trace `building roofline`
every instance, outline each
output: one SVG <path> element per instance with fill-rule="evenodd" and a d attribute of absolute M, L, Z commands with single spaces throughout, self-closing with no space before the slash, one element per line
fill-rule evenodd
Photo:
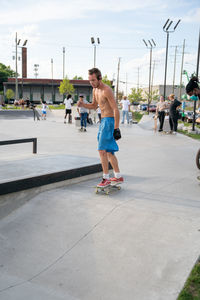
<path fill-rule="evenodd" d="M 23 84 L 53 84 L 61 84 L 59 83 L 63 80 L 61 79 L 45 79 L 47 78 L 42 79 L 28 78 L 23 78 Z M 70 80 L 70 83 L 76 85 L 78 85 L 91 86 L 89 80 Z M 11 84 L 15 83 L 15 79 L 14 77 L 10 77 L 9 79 L 8 77 L 8 81 L 3 83 L 4 85 Z M 22 78 L 18 78 L 18 82 L 21 83 L 22 83 Z"/>

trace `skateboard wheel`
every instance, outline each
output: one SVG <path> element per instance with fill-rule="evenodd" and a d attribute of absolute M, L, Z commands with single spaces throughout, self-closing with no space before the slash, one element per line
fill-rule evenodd
<path fill-rule="evenodd" d="M 122 189 L 120 188 L 122 187 L 118 186 L 118 190 Z"/>
<path fill-rule="evenodd" d="M 106 191 L 106 195 L 109 195 L 109 191 Z"/>
<path fill-rule="evenodd" d="M 99 192 L 98 189 L 95 190 L 96 194 L 100 193 Z"/>

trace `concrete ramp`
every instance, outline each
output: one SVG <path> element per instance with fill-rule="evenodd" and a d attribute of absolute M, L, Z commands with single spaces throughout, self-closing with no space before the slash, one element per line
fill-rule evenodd
<path fill-rule="evenodd" d="M 153 130 L 154 128 L 154 122 L 153 115 L 143 115 L 143 116 L 139 123 L 138 122 L 138 126 L 142 128 L 142 129 L 149 130 Z"/>
<path fill-rule="evenodd" d="M 66 155 L 43 155 L 35 157 L 31 157 L 24 159 L 8 162 L 10 161 L 1 162 L 0 183 L 0 218 L 3 217 L 9 213 L 14 209 L 20 206 L 24 203 L 23 199 L 27 202 L 27 195 L 30 195 L 35 189 L 38 191 L 46 190 L 60 186 L 71 184 L 77 181 L 80 182 L 85 179 L 94 178 L 97 174 L 97 177 L 102 170 L 99 160 L 100 159 L 80 156 Z M 24 197 L 21 197 L 23 193 Z"/>
<path fill-rule="evenodd" d="M 28 110 L 23 109 L 19 110 L 0 110 L 0 120 L 2 119 L 6 120 L 21 119 L 33 118 L 33 112 L 32 110 Z"/>

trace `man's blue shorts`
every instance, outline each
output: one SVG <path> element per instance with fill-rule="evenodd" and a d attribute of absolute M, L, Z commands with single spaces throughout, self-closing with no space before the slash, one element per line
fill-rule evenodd
<path fill-rule="evenodd" d="M 111 152 L 113 155 L 117 150 L 118 152 L 119 148 L 115 140 L 113 135 L 114 131 L 114 118 L 112 117 L 104 117 L 106 118 L 102 118 L 101 121 L 99 128 L 98 137 L 97 135 L 98 143 L 98 150 L 104 150 L 107 152 Z"/>

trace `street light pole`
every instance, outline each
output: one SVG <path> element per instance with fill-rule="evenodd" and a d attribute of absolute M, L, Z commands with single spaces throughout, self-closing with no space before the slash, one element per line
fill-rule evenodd
<path fill-rule="evenodd" d="M 97 43 L 96 45 L 94 37 L 91 37 L 91 42 L 94 46 L 94 69 L 96 66 L 96 48 L 97 44 L 100 44 L 100 40 L 101 39 L 97 38 Z"/>
<path fill-rule="evenodd" d="M 173 87 L 172 92 L 174 95 L 175 84 L 175 80 L 176 66 L 176 60 L 177 50 L 177 46 L 175 46 L 175 52 L 174 63 L 174 67 L 173 82 Z"/>
<path fill-rule="evenodd" d="M 121 58 L 119 56 L 118 65 L 117 80 L 116 95 L 116 101 L 118 104 L 118 100 L 119 86 L 119 79 L 120 65 Z"/>
<path fill-rule="evenodd" d="M 51 60 L 51 68 L 52 82 L 52 102 L 54 102 L 54 101 L 53 97 L 54 99 L 53 94 L 53 57 Z"/>
<path fill-rule="evenodd" d="M 200 53 L 200 29 L 199 31 L 199 37 L 198 46 L 197 59 L 196 74 L 197 79 L 198 77 L 199 69 Z M 195 127 L 196 115 L 196 102 L 198 101 L 194 101 L 193 117 L 193 125 L 192 130 L 195 131 Z"/>
<path fill-rule="evenodd" d="M 173 30 L 169 31 L 170 26 L 172 25 L 173 21 L 170 21 L 170 19 L 168 19 L 163 27 L 163 31 L 167 33 L 166 51 L 165 65 L 165 69 L 164 84 L 164 100 L 166 96 L 166 85 L 167 71 L 167 67 L 168 55 L 168 51 L 169 37 L 169 33 L 173 33 L 176 29 L 181 20 L 179 19 L 175 26 L 174 26 Z"/>
<path fill-rule="evenodd" d="M 179 99 L 181 99 L 182 84 L 182 80 L 183 70 L 184 57 L 185 45 L 185 38 L 183 43 L 182 58 L 181 68 L 180 81 L 180 86 L 179 95 Z"/>
<path fill-rule="evenodd" d="M 15 49 L 16 47 L 15 52 L 15 60 L 16 64 L 15 68 L 16 66 L 15 81 L 15 99 L 17 100 L 19 99 L 18 94 L 18 71 L 17 58 L 18 60 L 17 53 L 17 48 L 18 44 L 17 37 L 17 33 L 16 31 L 15 45 Z M 19 41 L 20 43 L 20 40 Z"/>
<path fill-rule="evenodd" d="M 150 40 L 152 41 L 148 40 L 149 46 L 147 43 L 143 38 L 143 41 L 145 45 L 149 50 L 150 48 L 150 58 L 149 73 L 149 86 L 148 101 L 148 108 L 147 110 L 149 115 L 149 109 L 151 94 L 151 74 L 152 58 L 152 49 L 156 47 L 156 45 L 153 39 Z"/>

